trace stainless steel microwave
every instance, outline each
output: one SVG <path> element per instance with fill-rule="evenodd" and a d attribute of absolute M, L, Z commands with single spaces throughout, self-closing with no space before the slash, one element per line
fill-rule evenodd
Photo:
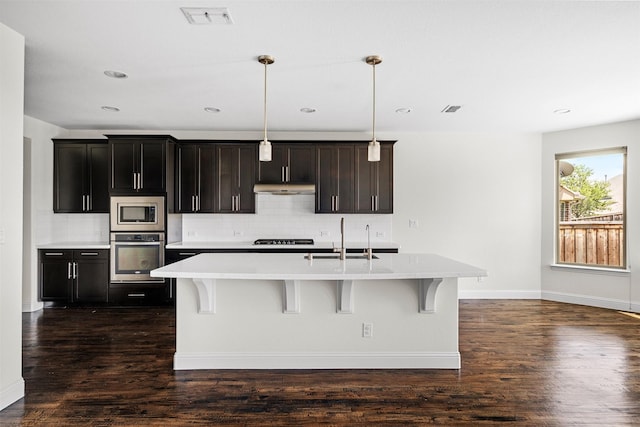
<path fill-rule="evenodd" d="M 110 225 L 111 231 L 129 231 L 133 232 L 144 231 L 165 231 L 165 196 L 112 196 L 110 204 Z"/>

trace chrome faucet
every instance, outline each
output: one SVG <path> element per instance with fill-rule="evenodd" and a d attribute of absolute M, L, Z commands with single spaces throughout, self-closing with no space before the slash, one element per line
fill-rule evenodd
<path fill-rule="evenodd" d="M 372 260 L 373 259 L 373 255 L 372 250 L 370 238 L 370 225 L 368 224 L 366 225 L 367 237 L 367 241 L 368 243 L 367 248 L 365 254 L 368 260 Z"/>
<path fill-rule="evenodd" d="M 346 258 L 346 251 L 344 234 L 344 217 L 342 217 L 340 222 L 341 242 L 341 246 L 338 248 L 333 248 L 334 253 L 335 252 L 339 252 L 339 259 L 341 260 L 345 260 Z"/>

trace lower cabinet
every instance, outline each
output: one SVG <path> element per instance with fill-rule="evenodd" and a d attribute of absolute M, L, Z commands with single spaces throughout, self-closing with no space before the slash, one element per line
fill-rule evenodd
<path fill-rule="evenodd" d="M 39 251 L 39 284 L 40 300 L 45 301 L 51 301 L 81 303 L 108 303 L 109 265 L 109 251 L 105 249 L 95 250 L 65 250 L 48 249 Z"/>

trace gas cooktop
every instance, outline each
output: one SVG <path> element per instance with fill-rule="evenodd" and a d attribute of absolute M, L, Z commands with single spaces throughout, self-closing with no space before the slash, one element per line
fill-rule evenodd
<path fill-rule="evenodd" d="M 311 239 L 258 239 L 254 241 L 254 245 L 313 245 L 315 240 Z"/>

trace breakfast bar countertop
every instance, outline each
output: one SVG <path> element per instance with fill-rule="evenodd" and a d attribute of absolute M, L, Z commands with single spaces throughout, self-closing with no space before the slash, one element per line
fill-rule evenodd
<path fill-rule="evenodd" d="M 323 241 L 319 242 L 317 241 L 312 245 L 296 244 L 298 245 L 267 245 L 269 244 L 256 245 L 251 241 L 184 241 L 166 244 L 166 249 L 187 250 L 205 250 L 209 249 L 216 250 L 230 249 L 234 250 L 253 249 L 290 249 L 292 248 L 311 251 L 318 250 L 325 250 L 340 246 L 340 242 Z M 400 245 L 394 242 L 384 241 L 371 241 L 371 247 L 375 250 L 388 250 L 386 249 L 396 250 L 400 248 Z M 346 249 L 363 249 L 368 247 L 367 242 L 345 242 Z"/>

